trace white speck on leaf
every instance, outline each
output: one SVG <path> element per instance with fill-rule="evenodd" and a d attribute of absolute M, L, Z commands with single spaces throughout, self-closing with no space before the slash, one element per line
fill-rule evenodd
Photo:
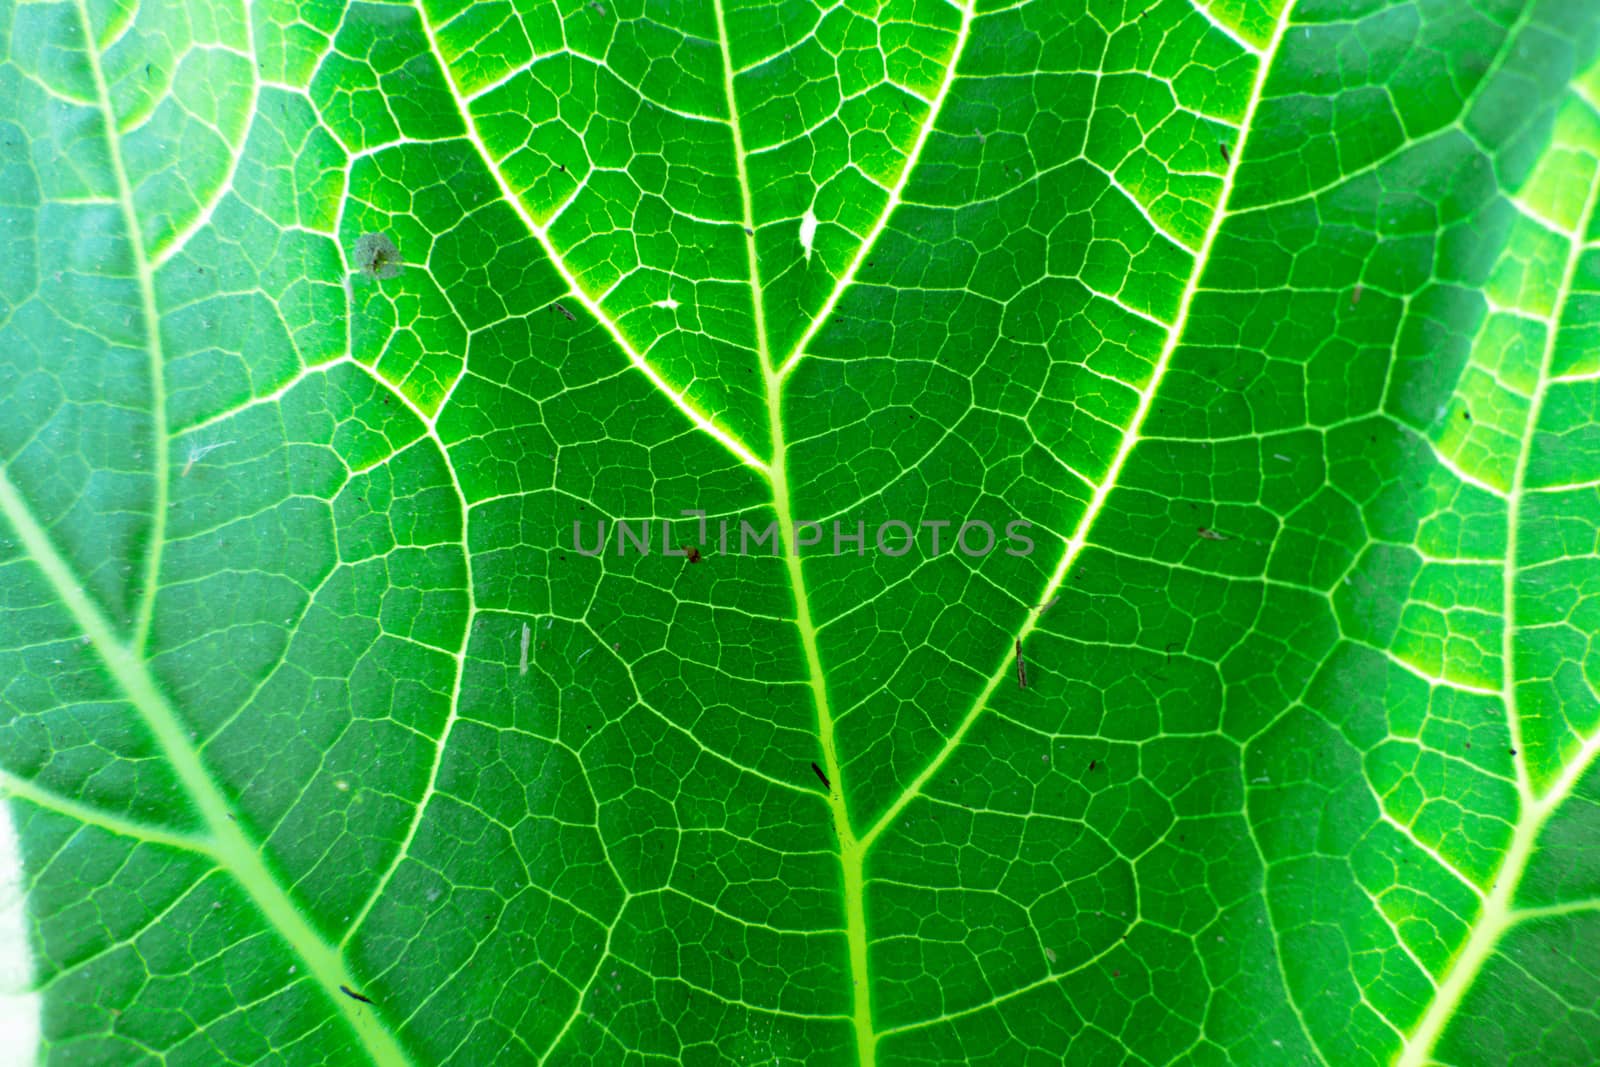
<path fill-rule="evenodd" d="M 654 302 L 652 306 L 669 310 L 676 310 L 681 304 L 671 297 Z"/>
<path fill-rule="evenodd" d="M 180 476 L 187 476 L 194 465 L 209 453 L 235 443 L 231 440 L 204 445 L 191 445 L 187 454 L 187 460 Z"/>
<path fill-rule="evenodd" d="M 805 259 L 809 262 L 813 250 L 815 237 L 819 221 L 812 209 L 808 208 L 800 222 L 799 238 L 804 251 Z"/>

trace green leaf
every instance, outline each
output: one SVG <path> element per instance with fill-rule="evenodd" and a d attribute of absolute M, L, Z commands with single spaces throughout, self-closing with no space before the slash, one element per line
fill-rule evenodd
<path fill-rule="evenodd" d="M 0 1028 L 8 1055 L 53 1064 L 1071 1063 L 1590 1065 L 1600 1051 L 1600 14 L 1588 0 L 1026 0 L 1018 4 L 425 0 L 410 5 L 297 0 L 0 0 L 0 793 Z"/>

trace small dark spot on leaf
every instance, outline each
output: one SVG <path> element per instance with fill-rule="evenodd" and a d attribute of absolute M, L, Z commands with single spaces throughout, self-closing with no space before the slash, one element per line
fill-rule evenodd
<path fill-rule="evenodd" d="M 825 787 L 831 790 L 831 783 L 824 772 L 815 762 L 811 762 L 810 766 L 815 774 Z"/>
<path fill-rule="evenodd" d="M 568 321 L 575 321 L 575 315 L 565 308 L 563 304 L 558 302 L 551 305 L 553 309 L 564 317 Z"/>
<path fill-rule="evenodd" d="M 373 1004 L 371 999 L 361 994 L 354 991 L 345 985 L 340 985 L 340 991 L 351 998 L 366 1004 Z"/>
<path fill-rule="evenodd" d="M 1231 163 L 1231 154 L 1230 150 L 1226 144 L 1219 143 L 1218 148 L 1225 163 Z"/>
<path fill-rule="evenodd" d="M 1227 541 L 1232 539 L 1228 536 L 1220 533 L 1207 527 L 1199 527 L 1197 530 L 1197 536 L 1203 539 L 1215 541 Z"/>
<path fill-rule="evenodd" d="M 355 266 L 365 276 L 372 279 L 385 279 L 397 276 L 403 264 L 398 248 L 390 238 L 380 233 L 366 233 L 358 238 L 355 250 Z"/>
<path fill-rule="evenodd" d="M 702 557 L 698 547 L 690 547 L 688 551 L 687 558 L 688 563 L 695 564 L 701 561 Z"/>

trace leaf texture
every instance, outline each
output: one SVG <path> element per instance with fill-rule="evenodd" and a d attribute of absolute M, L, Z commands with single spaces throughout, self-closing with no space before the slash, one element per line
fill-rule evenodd
<path fill-rule="evenodd" d="M 281 0 L 0 0 L 0 768 L 0 857 L 23 895 L 0 929 L 22 975 L 0 1018 L 19 1055 L 50 1064 L 1212 1064 L 1585 1065 L 1600 1060 L 1600 293 L 1600 13 L 1584 0 L 882 0 L 878 3 L 434 0 L 392 4 Z M 1034 550 L 971 552 L 964 523 L 1023 523 Z M 775 539 L 741 553 L 717 531 L 775 523 Z M 875 539 L 894 520 L 917 539 L 903 555 Z M 650 553 L 619 549 L 622 521 L 655 538 Z"/>

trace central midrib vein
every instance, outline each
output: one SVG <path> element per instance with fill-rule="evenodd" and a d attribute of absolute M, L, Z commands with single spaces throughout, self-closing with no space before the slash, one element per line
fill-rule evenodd
<path fill-rule="evenodd" d="M 835 741 L 835 730 L 796 540 L 788 483 L 786 454 L 781 415 L 782 378 L 769 366 L 765 368 L 770 423 L 774 449 L 772 467 L 773 504 L 783 543 L 784 562 L 797 609 L 795 623 L 801 642 L 817 719 L 819 740 L 829 784 L 827 799 L 839 844 L 849 961 L 853 991 L 852 1019 L 861 1067 L 873 1067 L 876 1039 L 871 1013 L 864 902 L 864 848 L 851 827 L 844 797 L 844 779 Z"/>
<path fill-rule="evenodd" d="M 827 799 L 839 846 L 852 996 L 851 1016 L 860 1067 L 874 1067 L 876 1038 L 871 1013 L 864 903 L 864 852 L 850 824 L 832 716 L 798 548 L 787 471 L 787 452 L 782 413 L 784 373 L 772 363 L 766 325 L 763 289 L 756 246 L 753 207 L 740 119 L 734 88 L 734 69 L 722 0 L 713 0 L 724 72 L 724 84 L 741 198 L 743 228 L 752 295 L 756 345 L 763 376 L 772 452 L 768 470 L 788 581 L 795 601 L 795 625 L 799 635 L 817 719 L 818 737 L 829 785 Z"/>

